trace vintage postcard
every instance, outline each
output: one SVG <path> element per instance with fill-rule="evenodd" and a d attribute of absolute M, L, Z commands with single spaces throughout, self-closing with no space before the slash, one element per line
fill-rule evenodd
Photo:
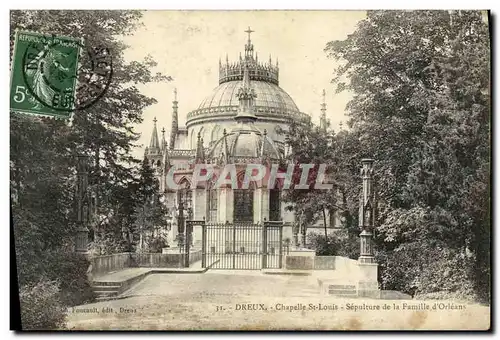
<path fill-rule="evenodd" d="M 12 254 L 14 271 L 12 309 L 13 330 L 243 330 L 247 331 L 290 330 L 489 330 L 491 310 L 491 201 L 491 120 L 489 12 L 477 10 L 349 11 L 11 10 L 10 15 L 10 174 Z"/>

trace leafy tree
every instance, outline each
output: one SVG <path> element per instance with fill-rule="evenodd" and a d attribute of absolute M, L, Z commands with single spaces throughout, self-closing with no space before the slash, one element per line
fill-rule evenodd
<path fill-rule="evenodd" d="M 305 217 L 305 224 L 314 223 L 319 219 L 323 219 L 325 230 L 325 238 L 327 233 L 326 211 L 332 210 L 337 202 L 336 190 L 313 189 L 317 178 L 319 167 L 321 164 L 330 165 L 330 161 L 332 157 L 332 148 L 334 141 L 334 135 L 332 131 L 327 131 L 315 126 L 310 122 L 300 124 L 292 123 L 286 133 L 286 140 L 292 151 L 289 157 L 288 161 L 295 165 L 292 181 L 292 187 L 284 192 L 284 200 L 292 204 L 287 209 L 295 210 L 297 214 Z M 310 169 L 307 184 L 310 186 L 308 190 L 295 189 L 294 186 L 299 184 L 303 170 L 300 167 L 301 164 L 314 164 L 314 168 Z M 325 172 L 325 179 L 330 173 L 330 167 L 326 167 Z"/>
<path fill-rule="evenodd" d="M 90 157 L 89 188 L 95 197 L 97 209 L 93 234 L 105 244 L 105 251 L 122 247 L 115 240 L 117 233 L 112 220 L 125 220 L 124 215 L 131 210 L 128 201 L 134 186 L 134 168 L 140 164 L 130 154 L 138 137 L 131 127 L 142 122 L 141 114 L 144 108 L 155 103 L 155 99 L 142 95 L 137 88 L 136 84 L 171 80 L 160 74 L 153 74 L 151 70 L 157 64 L 149 57 L 142 62 L 128 62 L 124 60 L 123 53 L 127 46 L 120 41 L 120 37 L 131 34 L 139 23 L 141 13 L 137 11 L 99 11 L 23 10 L 11 12 L 10 30 L 11 52 L 16 29 L 82 38 L 86 48 L 105 46 L 110 50 L 113 58 L 113 76 L 111 84 L 105 95 L 92 106 L 74 113 L 71 124 L 62 121 L 11 113 L 11 156 L 10 161 L 12 206 L 18 274 L 21 289 L 26 297 L 34 296 L 37 282 L 51 282 L 56 279 L 69 283 L 59 285 L 59 297 L 64 305 L 84 302 L 86 298 L 80 289 L 87 281 L 85 273 L 89 263 L 73 256 L 73 238 L 76 230 L 74 205 L 76 173 L 76 155 L 83 154 Z M 24 309 L 27 305 L 43 303 L 39 300 L 30 298 L 24 302 Z M 43 327 L 36 323 L 33 328 L 51 328 L 52 323 Z M 82 299 L 70 299 L 71 292 Z M 31 306 L 35 309 L 41 306 Z"/>
<path fill-rule="evenodd" d="M 144 108 L 156 103 L 156 99 L 145 96 L 139 92 L 136 84 L 157 81 L 164 81 L 172 79 L 158 73 L 152 74 L 151 69 L 157 65 L 152 58 L 148 57 L 142 62 L 126 62 L 123 57 L 123 53 L 127 46 L 120 41 L 120 37 L 131 34 L 138 26 L 141 13 L 137 11 L 50 11 L 12 11 L 11 16 L 11 38 L 12 40 L 15 28 L 82 38 L 87 49 L 103 46 L 109 48 L 113 62 L 113 72 L 111 84 L 102 98 L 89 108 L 75 112 L 72 124 L 72 135 L 67 146 L 72 151 L 90 155 L 90 165 L 89 184 L 96 195 L 96 202 L 101 214 L 106 215 L 106 211 L 114 208 L 121 203 L 116 198 L 121 196 L 116 192 L 133 179 L 130 167 L 138 164 L 130 154 L 139 136 L 133 130 L 133 126 L 142 122 L 141 114 Z M 106 233 L 97 223 L 95 234 Z"/>
<path fill-rule="evenodd" d="M 359 170 L 360 154 L 359 150 L 360 144 L 356 134 L 342 130 L 336 133 L 330 129 L 322 129 L 310 123 L 306 124 L 292 124 L 286 134 L 286 139 L 292 151 L 288 161 L 297 164 L 305 163 L 317 165 L 310 172 L 308 181 L 311 185 L 309 190 L 290 189 L 285 191 L 284 200 L 290 203 L 289 209 L 294 210 L 297 216 L 302 216 L 307 224 L 312 224 L 323 218 L 325 229 L 323 240 L 328 240 L 326 212 L 337 213 L 341 216 L 342 226 L 347 230 L 348 240 L 344 245 L 358 243 L 359 229 L 357 223 L 357 219 L 359 203 L 360 185 Z M 313 189 L 320 163 L 326 165 L 325 177 L 328 182 L 333 185 L 333 189 Z M 301 171 L 297 165 L 294 173 L 293 184 L 299 184 Z M 339 251 L 354 257 L 359 256 L 358 251 L 340 249 Z"/>
<path fill-rule="evenodd" d="M 140 171 L 139 178 L 136 187 L 136 202 L 133 215 L 135 220 L 135 238 L 142 238 L 135 243 L 141 241 L 146 242 L 141 249 L 151 250 L 155 252 L 161 252 L 161 249 L 167 245 L 160 234 L 161 229 L 167 225 L 166 217 L 167 211 L 160 199 L 159 183 L 149 162 L 148 158 L 144 157 Z"/>
<path fill-rule="evenodd" d="M 325 49 L 329 56 L 344 62 L 335 72 L 338 91 L 349 90 L 355 95 L 346 108 L 349 112 L 351 132 L 359 136 L 360 156 L 374 157 L 376 161 L 379 199 L 377 241 L 384 272 L 383 285 L 417 293 L 429 293 L 442 289 L 466 289 L 472 284 L 478 298 L 485 300 L 489 297 L 489 162 L 490 140 L 489 107 L 489 43 L 488 26 L 480 12 L 468 11 L 369 11 L 366 20 L 360 21 L 355 32 L 342 41 L 329 42 Z M 452 263 L 466 265 L 465 274 L 459 278 L 464 285 L 452 285 L 457 278 L 445 275 L 441 269 L 433 265 L 439 253 L 445 261 L 443 265 Z M 442 285 L 422 284 L 424 277 L 433 278 Z M 403 267 L 406 275 L 394 274 Z M 463 262 L 456 262 L 454 258 L 462 258 Z"/>

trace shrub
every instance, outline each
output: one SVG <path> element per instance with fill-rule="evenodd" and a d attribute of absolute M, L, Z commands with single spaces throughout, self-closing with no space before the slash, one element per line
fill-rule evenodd
<path fill-rule="evenodd" d="M 342 235 L 339 230 L 337 234 L 329 234 L 326 239 L 324 234 L 312 233 L 308 234 L 308 241 L 309 247 L 316 250 L 316 256 L 340 256 L 355 259 L 359 258 L 359 238 L 353 237 L 350 235 Z"/>
<path fill-rule="evenodd" d="M 60 296 L 62 303 L 68 306 L 72 306 L 79 305 L 93 301 L 94 295 L 89 281 L 87 277 L 87 273 L 90 263 L 84 255 L 71 252 L 66 253 L 58 253 L 57 258 L 48 272 L 52 280 L 58 280 L 60 283 Z"/>
<path fill-rule="evenodd" d="M 340 248 L 337 236 L 331 235 L 327 236 L 315 233 L 308 234 L 309 241 L 309 245 L 312 249 L 316 251 L 316 256 L 333 256 L 338 255 L 339 248 Z"/>
<path fill-rule="evenodd" d="M 426 246 L 419 242 L 403 244 L 384 255 L 379 254 L 378 260 L 382 270 L 381 280 L 384 289 L 396 290 L 422 298 L 434 298 L 454 296 L 463 300 L 475 300 L 475 295 L 472 277 L 469 272 L 471 261 L 464 253 L 438 246 Z"/>
<path fill-rule="evenodd" d="M 50 281 L 45 278 L 32 285 L 21 286 L 19 295 L 20 299 L 22 330 L 51 330 L 60 329 L 65 325 L 66 311 L 59 297 L 59 284 L 55 281 Z"/>
<path fill-rule="evenodd" d="M 339 249 L 338 250 L 338 254 L 336 255 L 352 259 L 358 259 L 360 255 L 360 242 L 359 237 L 357 237 L 353 235 L 349 235 L 344 238 L 338 240 Z"/>
<path fill-rule="evenodd" d="M 168 245 L 162 237 L 155 237 L 148 242 L 147 248 L 147 252 L 156 253 L 161 253 L 163 248 L 164 248 Z"/>

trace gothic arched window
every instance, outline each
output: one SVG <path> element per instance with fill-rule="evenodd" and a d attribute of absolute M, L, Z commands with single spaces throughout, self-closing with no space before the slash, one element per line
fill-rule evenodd
<path fill-rule="evenodd" d="M 281 211 L 281 191 L 283 183 L 279 180 L 276 180 L 275 184 L 269 191 L 269 220 L 272 221 L 280 221 L 282 220 Z"/>
<path fill-rule="evenodd" d="M 192 191 L 191 191 L 189 182 L 185 179 L 180 182 L 179 188 L 177 192 L 177 197 L 178 203 L 181 202 L 183 203 L 183 206 L 186 212 L 186 217 L 187 215 L 188 209 L 192 209 Z"/>
<path fill-rule="evenodd" d="M 191 134 L 189 142 L 190 142 L 191 149 L 195 149 L 196 148 L 196 144 L 197 138 L 196 140 L 197 135 L 194 128 L 192 129 L 191 130 Z"/>
<path fill-rule="evenodd" d="M 215 125 L 211 133 L 211 142 L 213 142 L 217 141 L 220 137 L 221 129 L 220 125 Z"/>
<path fill-rule="evenodd" d="M 234 222 L 248 222 L 253 223 L 254 217 L 254 195 L 255 183 L 251 182 L 248 189 L 237 189 L 233 190 L 234 197 L 233 214 L 233 218 Z M 241 185 L 237 186 L 241 188 Z"/>
<path fill-rule="evenodd" d="M 212 222 L 217 221 L 217 215 L 218 195 L 217 188 L 210 186 L 207 190 L 207 220 Z"/>
<path fill-rule="evenodd" d="M 196 133 L 195 129 L 193 129 L 191 131 L 190 144 L 191 142 L 191 149 L 196 149 L 197 145 L 198 137 L 198 133 L 202 139 L 204 136 L 205 131 L 204 127 L 202 127 Z"/>

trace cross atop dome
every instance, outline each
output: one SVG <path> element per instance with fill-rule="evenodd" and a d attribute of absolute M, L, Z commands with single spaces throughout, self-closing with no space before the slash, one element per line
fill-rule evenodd
<path fill-rule="evenodd" d="M 256 32 L 252 30 L 251 31 L 250 25 L 247 30 L 243 32 L 246 32 L 248 35 L 248 40 L 250 43 L 251 39 L 251 33 Z"/>
<path fill-rule="evenodd" d="M 248 35 L 248 41 L 246 45 L 245 46 L 245 59 L 248 60 L 253 59 L 253 45 L 251 42 L 251 33 L 255 32 L 252 29 L 251 31 L 250 25 L 246 31 L 245 31 Z"/>

